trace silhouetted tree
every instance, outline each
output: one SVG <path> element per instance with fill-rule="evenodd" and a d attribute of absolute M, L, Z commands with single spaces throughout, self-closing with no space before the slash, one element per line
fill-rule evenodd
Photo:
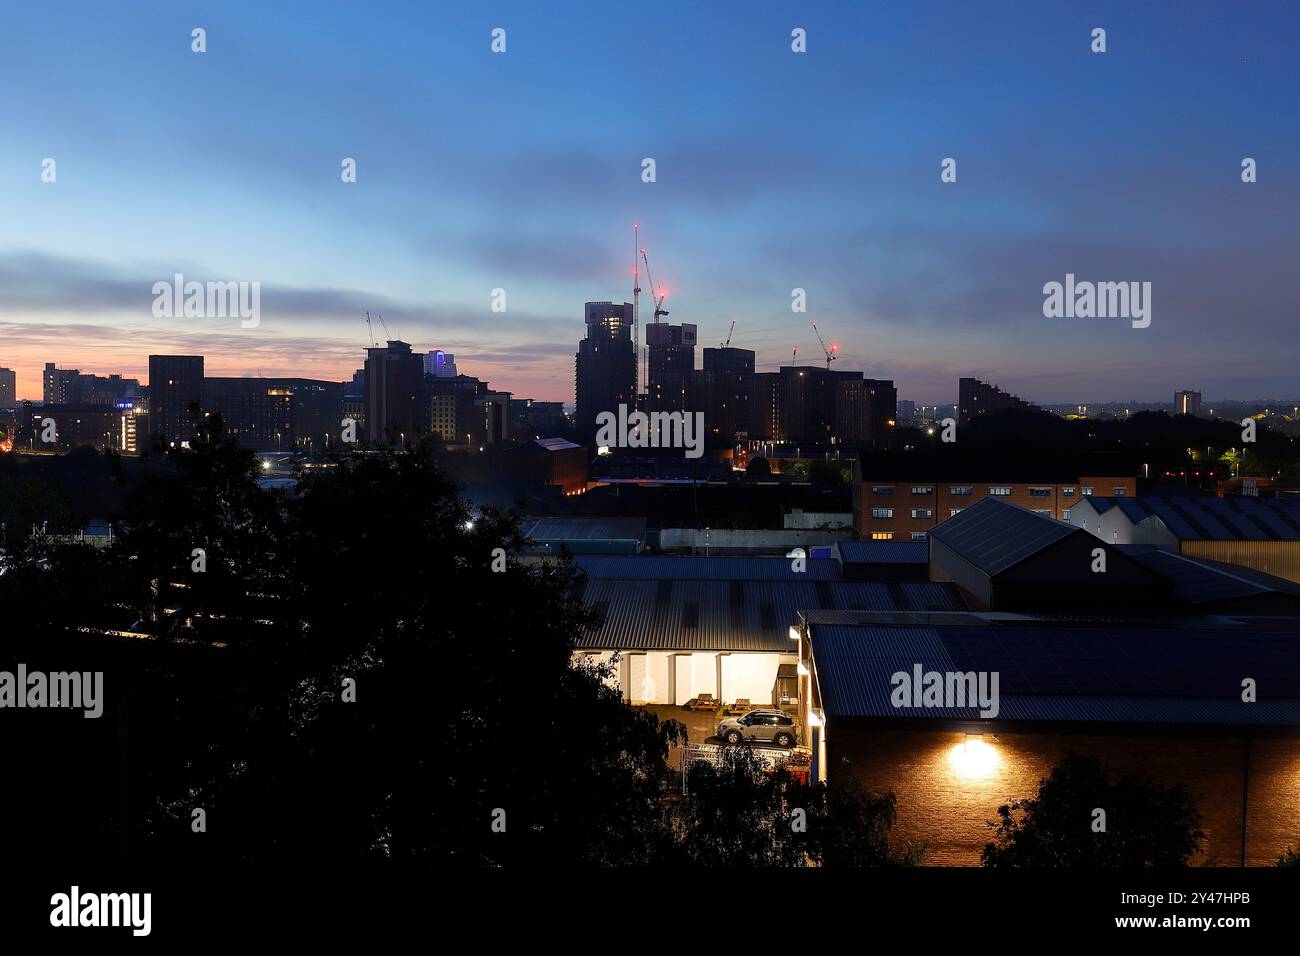
<path fill-rule="evenodd" d="M 629 863 L 651 860 L 663 838 L 656 825 L 668 751 L 681 729 L 625 706 L 598 671 L 571 667 L 572 639 L 593 621 L 575 594 L 575 572 L 564 564 L 524 565 L 516 560 L 524 544 L 514 517 L 489 510 L 474 515 L 421 447 L 338 458 L 331 469 L 303 480 L 295 499 L 280 503 L 232 478 L 241 473 L 194 460 L 184 472 L 180 507 L 152 514 L 165 524 L 152 539 L 170 548 L 185 531 L 162 516 L 184 514 L 186 501 L 220 500 L 222 514 L 244 515 L 231 532 L 257 529 L 277 567 L 253 559 L 243 580 L 249 607 L 262 621 L 252 634 L 228 634 L 226 654 L 238 660 L 246 699 L 206 748 L 191 748 L 181 799 L 161 799 L 149 825 L 154 833 L 177 831 L 196 801 L 208 807 L 209 819 L 237 832 L 238 840 L 211 844 L 215 853 L 244 862 L 373 856 L 462 865 L 537 863 L 563 858 L 576 862 Z M 203 458 L 224 455 L 221 444 L 201 441 L 190 454 Z M 282 524 L 270 518 L 283 507 Z"/>
<path fill-rule="evenodd" d="M 673 807 L 672 822 L 677 841 L 676 857 L 691 864 L 730 867 L 788 867 L 810 865 L 841 867 L 867 867 L 917 864 L 923 855 L 917 847 L 891 848 L 888 837 L 894 820 L 894 794 L 867 793 L 853 774 L 846 774 L 832 787 L 799 779 L 787 766 L 771 766 L 747 744 L 723 749 L 716 765 L 701 760 L 689 768 L 685 797 Z"/>
<path fill-rule="evenodd" d="M 842 465 L 839 461 L 814 460 L 810 465 L 808 473 L 812 481 L 819 484 L 835 485 L 849 482 L 850 470 Z"/>
<path fill-rule="evenodd" d="M 1204 836 L 1193 798 L 1181 784 L 1167 789 L 1141 776 L 1127 775 L 1115 780 L 1096 759 L 1069 753 L 1040 785 L 1036 796 L 998 807 L 998 821 L 989 824 L 996 832 L 996 840 L 987 844 L 981 857 L 985 866 L 1010 867 L 1163 867 L 1184 865 L 1200 847 Z M 1096 810 L 1105 811 L 1105 832 L 1095 832 Z"/>
<path fill-rule="evenodd" d="M 823 866 L 845 868 L 918 865 L 924 856 L 922 847 L 911 846 L 895 847 L 889 843 L 889 834 L 896 817 L 894 793 L 877 793 L 864 791 L 857 777 L 850 772 L 838 775 L 835 782 L 824 794 L 815 819 L 814 835 L 817 858 Z"/>
<path fill-rule="evenodd" d="M 716 766 L 706 761 L 695 762 L 687 771 L 687 797 L 677 805 L 673 824 L 679 840 L 677 853 L 690 864 L 722 867 L 801 866 L 815 860 L 815 845 L 809 833 L 808 817 L 818 812 L 819 788 L 798 782 L 785 767 L 769 768 L 748 744 L 722 749 Z M 796 829 L 794 810 L 802 811 L 804 829 Z"/>
<path fill-rule="evenodd" d="M 162 634 L 244 643 L 270 628 L 293 624 L 270 612 L 295 590 L 289 579 L 291 565 L 285 504 L 281 493 L 261 489 L 256 482 L 261 471 L 255 454 L 226 434 L 220 415 L 202 416 L 194 406 L 195 434 L 189 448 L 173 447 L 165 451 L 172 467 L 165 472 L 147 475 L 130 493 L 113 550 L 125 575 L 121 597 L 132 604 L 146 629 Z"/>
<path fill-rule="evenodd" d="M 882 803 L 837 801 L 783 772 L 766 774 L 737 750 L 719 771 L 699 771 L 684 802 L 670 794 L 668 753 L 686 738 L 682 725 L 627 706 L 611 685 L 612 667 L 573 664 L 574 638 L 594 623 L 577 570 L 565 562 L 523 563 L 524 542 L 514 515 L 471 508 L 436 466 L 428 445 L 342 455 L 304 477 L 290 496 L 260 488 L 256 456 L 229 439 L 216 416 L 198 420 L 190 447 L 166 449 L 125 496 L 116 543 L 101 552 L 80 546 L 42 546 L 13 557 L 0 579 L 0 605 L 8 613 L 0 641 L 0 668 L 104 671 L 104 717 L 24 711 L 0 723 L 0 748 L 25 774 L 22 788 L 0 788 L 0 815 L 12 824 L 8 850 L 91 862 L 111 859 L 232 869 L 337 867 L 351 861 L 388 858 L 427 866 L 634 865 L 676 861 L 789 866 L 821 861 L 828 834 L 847 845 L 826 859 L 853 865 L 882 858 Z M 807 810 L 807 830 L 791 827 L 793 808 Z"/>

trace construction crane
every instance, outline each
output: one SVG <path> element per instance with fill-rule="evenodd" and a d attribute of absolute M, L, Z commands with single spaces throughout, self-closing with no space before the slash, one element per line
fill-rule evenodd
<path fill-rule="evenodd" d="M 651 290 L 652 296 L 655 302 L 653 317 L 654 324 L 658 325 L 660 316 L 667 316 L 670 312 L 662 308 L 666 295 L 661 288 L 656 290 L 648 260 L 646 250 L 642 247 L 641 252 L 642 261 L 644 261 Z"/>
<path fill-rule="evenodd" d="M 376 347 L 375 341 L 373 337 L 373 331 L 369 311 L 365 313 L 370 344 L 371 348 Z"/>
<path fill-rule="evenodd" d="M 720 343 L 720 348 L 728 348 L 735 326 L 735 322 L 734 318 L 731 322 L 728 334 L 725 340 Z"/>
<path fill-rule="evenodd" d="M 792 365 L 796 364 L 797 352 L 797 345 L 792 347 Z"/>
<path fill-rule="evenodd" d="M 826 361 L 826 366 L 828 370 L 832 361 L 836 360 L 837 356 L 834 354 L 837 349 L 837 345 L 833 342 L 828 350 L 814 320 L 810 324 L 815 333 L 825 355 Z"/>
<path fill-rule="evenodd" d="M 634 396 L 639 396 L 642 377 L 642 369 L 643 357 L 639 339 L 639 297 L 641 290 L 639 283 L 639 263 L 637 255 L 639 247 L 639 224 L 634 223 L 634 250 L 633 331 L 634 353 L 636 357 Z"/>

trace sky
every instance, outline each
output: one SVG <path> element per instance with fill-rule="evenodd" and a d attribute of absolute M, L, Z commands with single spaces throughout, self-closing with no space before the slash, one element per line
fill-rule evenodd
<path fill-rule="evenodd" d="M 223 2 L 6 4 L 0 21 L 0 365 L 17 369 L 19 398 L 40 398 L 43 363 L 146 378 L 149 353 L 205 354 L 207 374 L 349 378 L 365 357 L 367 309 L 414 349 L 453 351 L 460 368 L 520 397 L 570 402 L 585 300 L 631 300 L 634 221 L 674 321 L 697 324 L 701 346 L 720 344 L 734 318 L 733 346 L 756 349 L 759 370 L 823 360 L 809 321 L 839 347 L 836 367 L 896 380 L 902 400 L 955 402 L 958 376 L 976 375 L 1036 402 L 1170 401 L 1175 388 L 1199 388 L 1208 399 L 1300 396 L 1297 273 L 1300 257 L 1300 3 L 836 2 L 475 3 Z M 262 315 L 256 329 L 231 318 L 155 318 L 153 284 L 181 273 L 187 280 L 260 282 Z M 1077 280 L 1151 282 L 1151 323 L 1043 316 L 1043 285 Z M 957 182 L 940 182 L 943 159 L 956 159 Z M 193 28 L 206 29 L 207 53 L 191 51 Z M 1243 158 L 1257 161 L 1257 182 L 1241 182 Z M 1106 53 L 1091 52 L 1093 28 L 1106 29 Z M 357 182 L 341 181 L 343 158 L 356 159 Z M 807 312 L 791 311 L 792 289 L 805 289 Z M 806 53 L 791 51 L 793 29 L 806 30 Z M 506 52 L 491 52 L 493 29 L 505 29 Z M 642 182 L 644 158 L 655 159 L 655 182 Z M 56 181 L 42 182 L 44 159 L 55 159 Z M 495 289 L 505 290 L 505 312 L 492 311 Z"/>

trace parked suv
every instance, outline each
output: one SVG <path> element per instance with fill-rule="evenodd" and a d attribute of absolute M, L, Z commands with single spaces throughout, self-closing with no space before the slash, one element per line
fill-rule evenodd
<path fill-rule="evenodd" d="M 756 709 L 740 717 L 727 717 L 719 723 L 716 735 L 728 744 L 735 745 L 744 740 L 775 744 L 782 747 L 789 747 L 798 741 L 798 731 L 793 718 L 782 711 L 774 709 Z"/>

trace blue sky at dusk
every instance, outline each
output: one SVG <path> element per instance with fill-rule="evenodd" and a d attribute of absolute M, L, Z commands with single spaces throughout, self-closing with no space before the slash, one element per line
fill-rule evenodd
<path fill-rule="evenodd" d="M 634 221 L 674 320 L 698 324 L 701 344 L 716 345 L 736 319 L 732 344 L 757 350 L 759 369 L 820 359 L 809 318 L 840 346 L 839 367 L 895 379 L 904 400 L 955 402 L 957 377 L 976 374 L 1034 401 L 1169 400 L 1175 388 L 1199 387 L 1209 399 L 1299 395 L 1300 3 L 749 3 L 697 2 L 637 4 L 246 3 L 8 4 L 0 19 L 0 365 L 18 369 L 20 397 L 39 398 L 42 363 L 146 376 L 149 352 L 204 353 L 210 374 L 347 378 L 362 361 L 367 308 L 418 350 L 447 348 L 463 370 L 522 397 L 573 402 L 573 359 L 586 299 L 630 300 Z M 188 279 L 262 282 L 261 326 L 243 330 L 236 319 L 155 319 L 151 286 L 180 272 Z M 1152 322 L 1044 318 L 1042 286 L 1070 272 L 1082 279 L 1152 282 Z M 791 313 L 790 289 L 807 289 L 808 314 Z M 1258 183 L 1241 183 L 1242 157 L 1258 161 Z M 790 52 L 792 28 L 807 29 L 808 53 Z M 342 158 L 357 159 L 358 183 L 340 182 Z M 958 182 L 940 183 L 942 158 L 957 159 Z M 208 53 L 190 52 L 192 28 L 206 28 Z M 1107 53 L 1089 51 L 1094 26 L 1107 29 Z M 507 30 L 507 53 L 489 51 L 492 28 Z M 641 182 L 642 157 L 657 160 L 657 183 Z M 57 183 L 40 182 L 43 158 L 57 160 Z M 492 289 L 506 289 L 508 312 L 490 311 Z"/>

